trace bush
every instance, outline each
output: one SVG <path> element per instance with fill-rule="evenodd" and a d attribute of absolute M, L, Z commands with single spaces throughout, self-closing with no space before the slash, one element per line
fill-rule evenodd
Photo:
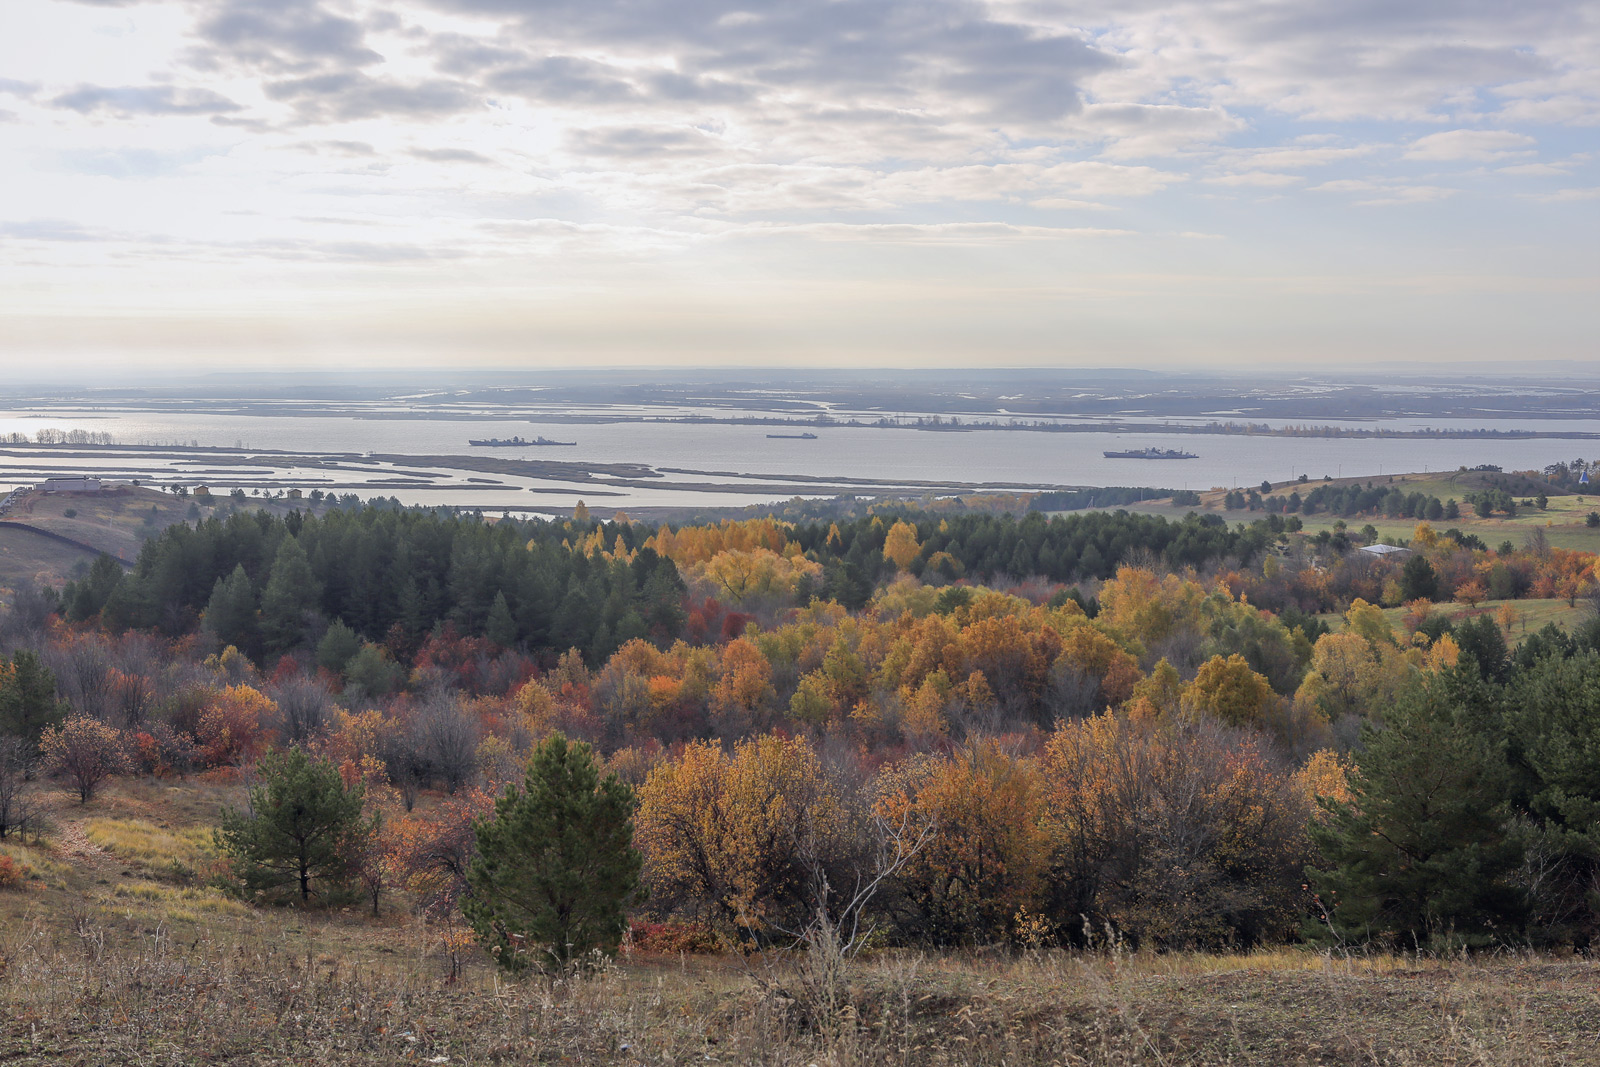
<path fill-rule="evenodd" d="M 658 922 L 636 922 L 630 926 L 629 939 L 634 952 L 670 954 L 719 954 L 722 950 L 722 943 L 707 923 L 680 921 Z"/>
<path fill-rule="evenodd" d="M 33 876 L 33 871 L 25 862 L 19 861 L 8 855 L 0 855 L 0 890 L 21 888 L 29 877 Z"/>
<path fill-rule="evenodd" d="M 32 793 L 27 784 L 35 764 L 30 745 L 20 738 L 0 738 L 0 840 L 12 834 L 22 835 L 35 827 L 37 815 Z"/>
<path fill-rule="evenodd" d="M 66 779 L 69 790 L 77 794 L 80 803 L 87 803 L 107 779 L 128 769 L 130 765 L 122 732 L 96 719 L 75 715 L 59 726 L 47 728 L 41 739 L 40 746 L 48 771 Z"/>

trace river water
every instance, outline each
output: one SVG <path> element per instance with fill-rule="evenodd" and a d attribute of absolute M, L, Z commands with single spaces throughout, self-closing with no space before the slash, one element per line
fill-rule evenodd
<path fill-rule="evenodd" d="M 338 471 L 307 469 L 287 459 L 273 468 L 245 471 L 196 459 L 180 463 L 165 455 L 93 455 L 93 449 L 13 450 L 0 458 L 0 487 L 27 482 L 53 470 L 160 479 L 175 472 L 222 490 L 266 475 L 310 488 L 344 486 L 363 495 L 394 495 L 404 502 L 504 508 L 566 510 L 579 496 L 606 507 L 739 505 L 820 493 L 804 479 L 863 480 L 860 490 L 917 488 L 914 483 L 1029 486 L 1146 486 L 1203 490 L 1296 479 L 1446 470 L 1489 462 L 1513 471 L 1600 453 L 1600 440 L 1362 439 L 1128 432 L 928 431 L 843 426 L 813 427 L 817 440 L 768 439 L 767 432 L 800 432 L 789 427 L 642 421 L 595 423 L 517 419 L 409 418 L 104 410 L 0 411 L 0 435 L 54 427 L 109 432 L 120 445 L 192 443 L 229 448 L 354 454 L 358 461 Z M 468 455 L 583 463 L 628 463 L 715 474 L 667 474 L 648 489 L 486 473 L 470 485 L 461 471 L 433 471 L 438 488 L 384 486 L 384 481 L 429 472 L 412 464 L 402 471 L 358 460 L 366 452 L 423 456 Z M 1410 419 L 1343 422 L 1350 427 L 1487 427 L 1600 432 L 1600 422 L 1476 423 Z M 577 442 L 575 448 L 470 448 L 468 438 L 515 436 Z M 1102 452 L 1146 447 L 1183 448 L 1199 458 L 1159 461 L 1106 459 Z M 715 492 L 680 484 L 716 481 L 733 491 Z"/>

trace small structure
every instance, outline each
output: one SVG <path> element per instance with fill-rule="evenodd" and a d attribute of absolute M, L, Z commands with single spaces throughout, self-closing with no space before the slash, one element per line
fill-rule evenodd
<path fill-rule="evenodd" d="M 1399 554 L 1409 554 L 1411 549 L 1380 543 L 1376 543 L 1371 545 L 1361 546 L 1359 550 L 1372 555 L 1382 557 L 1387 557 Z"/>
<path fill-rule="evenodd" d="M 287 499 L 296 500 L 302 499 L 303 495 L 302 491 L 297 488 L 292 488 L 287 491 Z"/>
<path fill-rule="evenodd" d="M 100 479 L 86 476 L 47 479 L 39 485 L 39 489 L 47 493 L 67 492 L 71 493 L 100 492 L 104 486 Z"/>

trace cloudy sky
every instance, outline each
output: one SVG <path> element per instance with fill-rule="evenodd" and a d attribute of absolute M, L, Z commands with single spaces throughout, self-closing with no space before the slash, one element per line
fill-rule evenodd
<path fill-rule="evenodd" d="M 0 358 L 10 371 L 158 367 L 646 364 L 1325 366 L 1328 361 L 1593 359 L 1600 297 L 1600 11 L 1593 0 L 782 0 L 4 0 L 0 12 Z"/>

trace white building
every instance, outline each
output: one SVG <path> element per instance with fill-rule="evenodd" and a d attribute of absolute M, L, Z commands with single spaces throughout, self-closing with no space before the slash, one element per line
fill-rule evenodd
<path fill-rule="evenodd" d="M 41 490 L 48 493 L 63 492 L 101 492 L 103 485 L 100 479 L 84 476 L 75 477 L 47 479 L 38 486 Z"/>

